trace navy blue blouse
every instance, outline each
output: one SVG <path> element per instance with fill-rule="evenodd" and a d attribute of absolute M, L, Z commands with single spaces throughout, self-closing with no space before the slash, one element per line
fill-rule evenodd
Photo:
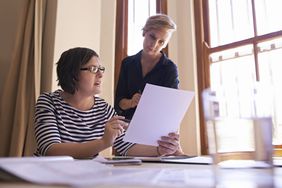
<path fill-rule="evenodd" d="M 122 62 L 120 72 L 119 78 L 116 90 L 115 99 L 115 109 L 119 114 L 124 116 L 129 119 L 131 119 L 134 113 L 136 108 L 126 110 L 122 110 L 118 105 L 121 99 L 125 98 L 130 99 L 134 94 L 138 92 L 142 92 L 146 84 L 147 83 L 167 87 L 174 88 L 178 89 L 178 85 L 179 83 L 177 66 L 162 52 L 162 56 L 161 56 L 160 60 L 152 70 L 143 77 L 142 72 L 141 62 L 141 58 L 142 50 L 135 55 L 126 57 Z"/>

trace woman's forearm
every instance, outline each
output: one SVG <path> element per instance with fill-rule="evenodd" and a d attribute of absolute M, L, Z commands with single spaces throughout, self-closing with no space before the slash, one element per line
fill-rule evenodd
<path fill-rule="evenodd" d="M 160 152 L 158 147 L 156 146 L 143 145 L 139 144 L 135 144 L 128 150 L 127 155 L 130 156 L 141 156 L 139 157 L 145 156 L 150 157 L 161 156 L 164 154 L 160 153 Z M 173 154 L 169 154 L 176 156 L 185 155 L 180 146 Z"/>
<path fill-rule="evenodd" d="M 128 150 L 127 155 L 130 156 L 138 156 L 143 157 L 141 156 L 146 156 L 150 157 L 159 156 L 159 154 L 156 146 L 152 146 L 137 144 L 134 145 Z"/>
<path fill-rule="evenodd" d="M 98 154 L 100 152 L 109 147 L 102 139 L 97 139 L 99 140 L 95 140 L 83 143 L 56 143 L 51 145 L 48 149 L 46 153 L 46 155 L 53 156 L 59 156 L 64 155 L 71 156 L 75 158 L 81 159 L 86 158 L 91 158 Z"/>

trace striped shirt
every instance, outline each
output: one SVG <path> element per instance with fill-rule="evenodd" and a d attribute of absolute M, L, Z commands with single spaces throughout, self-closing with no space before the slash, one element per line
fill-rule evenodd
<path fill-rule="evenodd" d="M 57 90 L 54 92 L 41 94 L 37 100 L 35 112 L 35 136 L 37 144 L 37 148 L 35 154 L 37 156 L 42 156 L 46 155 L 46 152 L 51 145 L 55 143 L 65 143 L 70 142 L 81 143 L 93 140 L 101 139 L 104 134 L 105 125 L 108 120 L 116 114 L 113 108 L 101 98 L 95 96 L 95 103 L 91 109 L 86 111 L 82 111 L 74 108 L 64 101 L 60 95 L 61 90 Z M 120 155 L 126 155 L 127 151 L 133 144 L 133 143 L 122 142 L 124 133 L 116 139 L 113 147 Z"/>

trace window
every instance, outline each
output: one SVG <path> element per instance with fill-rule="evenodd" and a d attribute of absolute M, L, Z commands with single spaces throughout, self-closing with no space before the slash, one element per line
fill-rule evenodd
<path fill-rule="evenodd" d="M 142 33 L 142 29 L 145 24 L 147 18 L 152 15 L 156 14 L 156 1 L 144 0 L 128 0 L 128 38 L 127 47 L 128 45 L 127 54 L 129 55 L 133 55 L 140 51 L 142 48 L 143 40 Z"/>
<path fill-rule="evenodd" d="M 256 80 L 274 86 L 275 96 L 282 96 L 282 88 L 281 83 L 282 79 L 280 71 L 282 70 L 282 24 L 281 22 L 282 16 L 280 8 L 282 5 L 282 1 L 278 0 L 261 0 L 257 1 L 253 0 L 202 0 L 198 3 L 195 3 L 195 9 L 196 15 L 202 12 L 201 17 L 203 21 L 195 27 L 202 31 L 202 37 L 198 35 L 197 42 L 198 49 L 197 52 L 205 55 L 202 59 L 197 60 L 201 62 L 198 66 L 201 86 L 200 91 L 207 87 L 215 87 L 219 86 L 230 87 L 238 87 L 238 85 L 252 85 Z M 282 144 L 282 106 L 281 99 L 274 97 L 275 109 L 273 115 L 274 124 L 273 141 L 274 145 Z M 203 137 L 205 131 L 201 131 Z M 203 125 L 200 129 L 204 129 Z"/>

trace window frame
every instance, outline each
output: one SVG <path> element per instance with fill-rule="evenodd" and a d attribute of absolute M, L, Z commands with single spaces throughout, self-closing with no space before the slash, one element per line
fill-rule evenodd
<path fill-rule="evenodd" d="M 196 39 L 197 66 L 198 89 L 199 91 L 198 97 L 199 101 L 200 127 L 201 154 L 208 154 L 208 148 L 206 131 L 203 111 L 202 106 L 202 100 L 201 95 L 202 91 L 210 86 L 210 71 L 209 67 L 211 63 L 209 60 L 209 55 L 212 53 L 218 52 L 246 45 L 253 45 L 254 51 L 254 59 L 256 75 L 256 80 L 259 82 L 260 78 L 258 66 L 258 54 L 257 45 L 261 42 L 268 41 L 282 36 L 282 31 L 277 31 L 269 33 L 262 35 L 257 34 L 256 26 L 255 7 L 255 0 L 251 1 L 253 13 L 254 36 L 250 38 L 238 41 L 215 47 L 210 47 L 210 35 L 208 15 L 209 15 L 208 0 L 194 0 L 194 7 Z M 281 146 L 274 146 L 278 148 Z"/>

